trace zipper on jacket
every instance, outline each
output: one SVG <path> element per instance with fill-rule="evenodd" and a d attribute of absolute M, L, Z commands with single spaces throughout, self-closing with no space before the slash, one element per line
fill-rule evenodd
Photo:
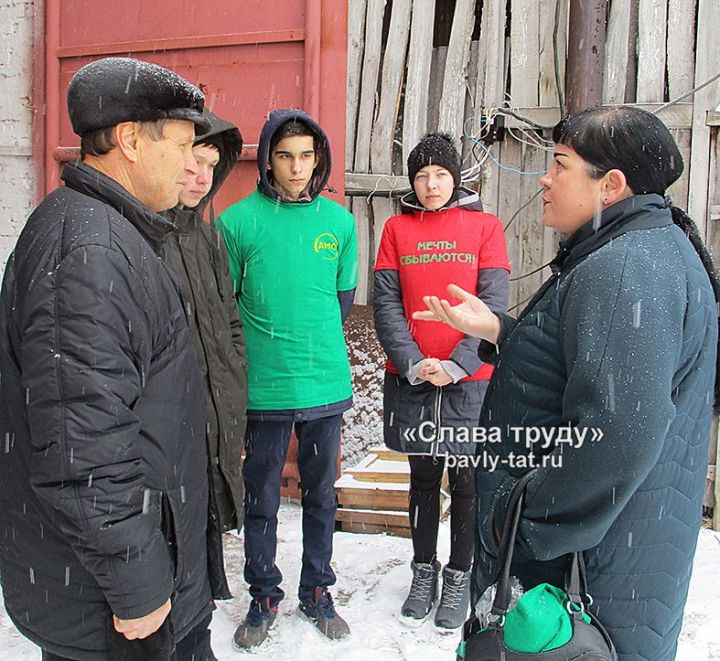
<path fill-rule="evenodd" d="M 442 387 L 436 385 L 436 389 L 433 415 L 435 424 L 436 433 L 432 453 L 433 458 L 437 458 L 441 433 L 441 417 L 442 395 Z"/>

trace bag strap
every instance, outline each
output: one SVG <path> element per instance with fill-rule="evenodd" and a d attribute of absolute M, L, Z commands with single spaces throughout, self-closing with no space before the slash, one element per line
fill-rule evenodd
<path fill-rule="evenodd" d="M 510 572 L 519 522 L 523 507 L 525 490 L 528 483 L 535 471 L 531 471 L 518 481 L 510 494 L 507 507 L 497 554 L 495 571 L 493 580 L 496 584 L 496 592 L 492 607 L 491 614 L 496 616 L 497 621 L 502 621 L 509 608 L 511 597 Z"/>
<path fill-rule="evenodd" d="M 569 566 L 565 576 L 565 590 L 571 602 L 579 606 L 582 612 L 586 605 L 592 605 L 592 599 L 587 590 L 587 584 L 586 569 L 584 559 L 583 552 L 572 552 Z"/>
<path fill-rule="evenodd" d="M 493 581 L 496 585 L 496 592 L 491 611 L 492 615 L 496 616 L 496 621 L 501 627 L 505 615 L 509 609 L 511 597 L 510 574 L 516 538 L 524 502 L 525 490 L 535 471 L 531 471 L 518 481 L 509 497 L 500 540 L 498 544 L 498 550 Z M 584 611 L 586 605 L 592 605 L 592 599 L 587 590 L 587 580 L 583 552 L 572 552 L 570 559 L 570 563 L 565 575 L 565 590 L 571 602 L 579 606 L 580 612 Z"/>

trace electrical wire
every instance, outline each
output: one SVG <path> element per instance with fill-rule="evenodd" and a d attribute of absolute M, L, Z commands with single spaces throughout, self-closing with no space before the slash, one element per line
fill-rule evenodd
<path fill-rule="evenodd" d="M 476 144 L 488 154 L 488 156 L 496 166 L 503 170 L 525 176 L 536 175 L 534 176 L 546 174 L 547 170 L 533 171 L 524 171 L 503 164 L 494 157 L 487 146 L 471 137 L 470 139 L 475 141 Z"/>
<path fill-rule="evenodd" d="M 521 280 L 536 274 L 540 272 L 545 268 L 549 266 L 553 262 L 551 260 L 534 270 L 519 276 L 508 279 L 512 282 Z"/>
<path fill-rule="evenodd" d="M 653 114 L 657 114 L 662 111 L 676 104 L 682 100 L 690 96 L 719 79 L 720 79 L 720 71 L 718 73 L 702 84 L 695 87 L 689 91 L 662 105 L 653 111 Z"/>
<path fill-rule="evenodd" d="M 541 187 L 530 199 L 521 206 L 518 209 L 513 215 L 508 222 L 504 227 L 504 231 L 507 231 L 513 222 L 525 208 L 526 208 L 545 190 Z"/>
<path fill-rule="evenodd" d="M 549 152 L 553 150 L 551 146 L 538 142 L 536 138 L 529 132 L 524 129 L 516 129 L 512 127 L 508 127 L 507 130 L 509 134 L 519 142 L 534 148 Z M 519 130 L 520 136 L 515 132 Z"/>

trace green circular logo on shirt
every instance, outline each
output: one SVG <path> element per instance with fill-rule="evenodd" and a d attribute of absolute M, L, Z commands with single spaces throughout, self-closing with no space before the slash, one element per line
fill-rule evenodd
<path fill-rule="evenodd" d="M 314 245 L 314 251 L 319 254 L 324 260 L 334 260 L 338 258 L 338 240 L 332 233 L 324 233 L 315 238 Z"/>

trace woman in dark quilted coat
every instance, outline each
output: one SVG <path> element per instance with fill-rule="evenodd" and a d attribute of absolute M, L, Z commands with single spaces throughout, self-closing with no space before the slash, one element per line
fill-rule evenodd
<path fill-rule="evenodd" d="M 501 462 L 496 472 L 477 472 L 479 540 L 473 587 L 475 600 L 488 587 L 509 495 L 519 478 L 531 471 L 512 567 L 526 589 L 544 581 L 562 586 L 568 552 L 584 551 L 593 610 L 609 631 L 621 661 L 672 661 L 675 655 L 700 524 L 712 404 L 716 400 L 717 316 L 718 282 L 711 261 L 692 221 L 663 195 L 683 171 L 682 158 L 668 130 L 657 117 L 634 107 L 591 108 L 571 116 L 555 126 L 553 162 L 541 182 L 543 189 L 543 224 L 569 234 L 552 264 L 553 274 L 517 319 L 492 313 L 475 296 L 450 288 L 464 302 L 454 308 L 434 296 L 424 299 L 431 311 L 415 313 L 420 318 L 438 318 L 482 339 L 480 353 L 497 361 L 481 414 L 481 424 L 499 428 L 504 443 L 493 447 Z"/>

